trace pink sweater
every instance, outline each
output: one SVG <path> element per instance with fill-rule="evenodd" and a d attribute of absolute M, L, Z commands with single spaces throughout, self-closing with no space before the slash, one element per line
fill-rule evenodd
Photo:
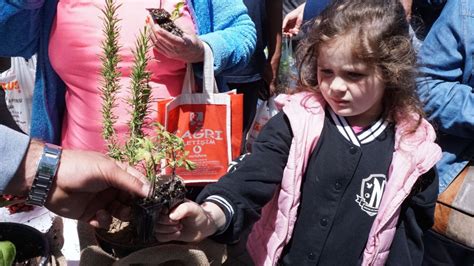
<path fill-rule="evenodd" d="M 308 92 L 304 92 L 289 96 L 283 94 L 277 98 L 277 103 L 281 106 L 289 119 L 294 136 L 291 146 L 287 164 L 285 168 L 280 190 L 268 204 L 262 209 L 262 217 L 254 226 L 247 243 L 247 249 L 254 261 L 255 265 L 276 265 L 285 246 L 289 241 L 292 235 L 297 216 L 297 211 L 300 201 L 300 190 L 302 178 L 311 154 L 316 145 L 322 130 L 324 118 L 324 100 L 319 96 Z M 384 265 L 389 253 L 400 211 L 401 205 L 409 194 L 418 177 L 425 173 L 434 166 L 441 157 L 441 149 L 434 142 L 436 136 L 433 127 L 424 119 L 415 133 L 403 136 L 403 133 L 409 125 L 409 121 L 405 121 L 396 126 L 394 154 L 389 171 L 388 182 L 378 212 L 371 229 L 363 257 L 363 265 Z"/>
<path fill-rule="evenodd" d="M 57 13 L 51 33 L 49 50 L 52 66 L 66 84 L 66 105 L 67 109 L 65 114 L 62 135 L 62 145 L 67 148 L 74 148 L 101 151 L 105 151 L 105 146 L 101 136 L 102 119 L 100 111 L 101 107 L 100 86 L 100 68 L 101 42 L 104 38 L 102 32 L 102 15 L 100 10 L 104 4 L 104 0 L 60 0 L 58 4 Z M 122 99 L 128 99 L 128 89 L 133 58 L 132 50 L 135 46 L 135 42 L 140 30 L 143 30 L 148 12 L 145 8 L 158 8 L 161 1 L 165 10 L 172 11 L 178 0 L 118 0 L 116 4 L 121 4 L 118 10 L 120 30 L 120 56 L 122 60 L 119 65 L 122 76 L 119 81 L 122 87 L 118 97 Z M 147 68 L 152 74 L 150 83 L 153 101 L 162 98 L 166 98 L 180 94 L 185 72 L 185 62 L 170 59 L 165 57 L 154 49 L 148 54 L 152 60 Z M 117 132 L 121 135 L 126 134 L 128 130 L 126 124 L 129 119 L 129 108 L 125 100 L 118 100 L 116 111 L 118 117 Z M 187 6 L 182 11 L 182 16 L 176 21 L 186 32 L 195 32 L 195 28 Z M 153 111 L 150 118 L 154 120 L 156 116 L 156 108 L 153 104 Z"/>

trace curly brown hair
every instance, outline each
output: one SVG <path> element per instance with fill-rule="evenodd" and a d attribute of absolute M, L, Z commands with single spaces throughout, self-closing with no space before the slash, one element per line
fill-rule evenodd
<path fill-rule="evenodd" d="M 411 129 L 415 131 L 424 115 L 421 104 L 416 93 L 416 55 L 409 34 L 409 27 L 403 7 L 398 0 L 336 0 L 315 19 L 307 23 L 307 37 L 301 41 L 297 49 L 298 80 L 299 90 L 307 90 L 318 91 L 317 80 L 317 61 L 320 47 L 338 38 L 343 37 L 351 41 L 353 58 L 357 60 L 361 60 L 370 66 L 379 69 L 385 86 L 385 91 L 383 99 L 384 111 L 383 116 L 390 121 L 397 122 L 410 116 L 416 115 L 416 122 Z"/>

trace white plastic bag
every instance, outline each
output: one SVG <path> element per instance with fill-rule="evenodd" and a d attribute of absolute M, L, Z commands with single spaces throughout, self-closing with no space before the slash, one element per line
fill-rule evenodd
<path fill-rule="evenodd" d="M 255 117 L 250 128 L 249 132 L 247 133 L 246 140 L 245 148 L 246 152 L 251 152 L 251 148 L 254 141 L 255 140 L 265 124 L 275 115 L 279 112 L 275 104 L 274 100 L 275 96 L 272 96 L 266 101 L 259 100 Z"/>
<path fill-rule="evenodd" d="M 8 70 L 0 74 L 0 86 L 5 92 L 5 98 L 7 106 L 13 118 L 22 131 L 29 133 L 30 124 L 31 122 L 32 100 L 35 80 L 36 64 L 36 54 L 31 59 L 27 60 L 21 57 L 15 57 L 11 58 L 11 68 Z"/>
<path fill-rule="evenodd" d="M 288 93 L 292 91 L 296 86 L 296 78 L 297 72 L 295 59 L 292 45 L 292 41 L 291 37 L 283 36 L 282 47 L 280 62 L 280 65 L 278 71 L 278 80 L 279 78 L 278 87 L 278 93 Z"/>

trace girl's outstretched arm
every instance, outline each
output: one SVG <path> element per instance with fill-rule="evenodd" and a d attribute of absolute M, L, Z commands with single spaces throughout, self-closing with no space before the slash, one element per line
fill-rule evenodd
<path fill-rule="evenodd" d="M 241 160 L 236 167 L 217 182 L 206 186 L 197 198 L 196 202 L 204 202 L 200 205 L 194 202 L 188 201 L 180 205 L 168 215 L 162 215 L 156 227 L 156 236 L 159 241 L 164 242 L 174 240 L 189 241 L 198 241 L 212 235 L 216 241 L 230 243 L 236 241 L 244 230 L 253 224 L 260 216 L 261 209 L 273 196 L 282 179 L 283 171 L 288 159 L 288 154 L 292 139 L 291 128 L 288 119 L 283 113 L 279 113 L 268 122 L 253 145 L 253 152 Z"/>

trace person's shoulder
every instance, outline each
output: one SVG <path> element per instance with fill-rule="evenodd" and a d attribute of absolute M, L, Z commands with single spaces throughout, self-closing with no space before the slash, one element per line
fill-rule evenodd
<path fill-rule="evenodd" d="M 311 104 L 314 105 L 321 105 L 324 101 L 321 95 L 317 93 L 310 91 L 298 91 L 298 92 L 286 94 L 282 94 L 278 95 L 275 99 L 275 104 L 276 102 L 277 106 L 282 107 L 290 103 L 294 103 L 298 104 L 307 105 Z"/>
<path fill-rule="evenodd" d="M 297 93 L 289 94 L 280 94 L 275 100 L 277 108 L 283 110 L 287 115 L 302 118 L 307 115 L 314 115 L 319 116 L 324 114 L 325 101 L 321 95 L 315 92 L 309 91 L 302 91 Z"/>

